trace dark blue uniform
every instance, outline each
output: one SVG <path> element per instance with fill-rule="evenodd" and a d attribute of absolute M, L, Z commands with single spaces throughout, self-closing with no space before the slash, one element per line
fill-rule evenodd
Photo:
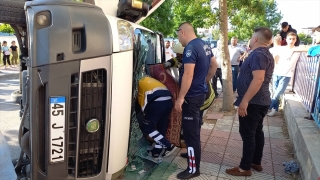
<path fill-rule="evenodd" d="M 208 88 L 205 79 L 208 73 L 212 56 L 213 56 L 211 50 L 206 43 L 202 40 L 197 38 L 189 42 L 186 46 L 183 53 L 182 63 L 182 67 L 180 71 L 181 76 L 179 80 L 180 86 L 184 72 L 184 64 L 195 64 L 194 74 L 190 88 L 187 93 L 185 97 L 185 101 L 182 106 L 182 123 L 183 133 L 185 140 L 187 148 L 188 154 L 188 161 L 189 173 L 194 173 L 199 171 L 200 165 L 201 151 L 200 138 L 200 128 L 194 128 L 200 126 L 200 107 L 204 104 L 205 96 L 208 91 Z"/>

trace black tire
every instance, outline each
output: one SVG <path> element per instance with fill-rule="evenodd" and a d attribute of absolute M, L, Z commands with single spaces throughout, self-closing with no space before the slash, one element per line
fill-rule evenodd
<path fill-rule="evenodd" d="M 0 0 L 0 23 L 13 24 L 13 25 L 22 26 L 26 26 L 26 17 L 24 9 L 24 6 L 26 1 L 24 0 Z"/>

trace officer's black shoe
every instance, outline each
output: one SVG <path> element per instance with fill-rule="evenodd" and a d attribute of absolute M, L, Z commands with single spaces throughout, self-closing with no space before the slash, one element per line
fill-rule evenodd
<path fill-rule="evenodd" d="M 182 153 L 179 155 L 183 158 L 188 158 L 188 153 Z"/>
<path fill-rule="evenodd" d="M 195 177 L 200 176 L 200 171 L 198 171 L 194 173 L 193 174 L 189 173 L 189 168 L 184 171 L 178 174 L 177 175 L 177 179 L 190 179 Z"/>

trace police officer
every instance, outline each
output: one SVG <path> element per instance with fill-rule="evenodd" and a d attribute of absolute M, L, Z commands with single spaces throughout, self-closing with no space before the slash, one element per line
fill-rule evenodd
<path fill-rule="evenodd" d="M 200 160 L 201 156 L 200 143 L 200 128 L 193 128 L 195 127 L 199 127 L 200 121 L 200 108 L 204 103 L 208 89 L 207 84 L 214 74 L 217 68 L 217 63 L 212 54 L 210 47 L 202 40 L 196 37 L 193 26 L 190 23 L 186 22 L 181 24 L 176 31 L 179 41 L 185 48 L 183 53 L 182 64 L 179 80 L 180 90 L 175 106 L 175 110 L 182 112 L 182 126 L 184 133 L 184 138 L 186 143 L 188 155 L 188 168 L 177 175 L 177 179 L 189 179 L 200 175 Z"/>

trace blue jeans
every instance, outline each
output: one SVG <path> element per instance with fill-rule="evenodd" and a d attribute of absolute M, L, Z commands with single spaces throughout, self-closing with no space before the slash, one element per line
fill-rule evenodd
<path fill-rule="evenodd" d="M 278 111 L 280 98 L 284 93 L 290 81 L 291 77 L 289 77 L 273 75 L 272 81 L 273 83 L 273 92 L 272 101 L 270 106 L 269 109 L 276 109 L 274 110 Z"/>
<path fill-rule="evenodd" d="M 239 69 L 239 65 L 232 65 L 232 77 L 233 91 L 236 91 L 237 85 L 237 81 Z"/>

